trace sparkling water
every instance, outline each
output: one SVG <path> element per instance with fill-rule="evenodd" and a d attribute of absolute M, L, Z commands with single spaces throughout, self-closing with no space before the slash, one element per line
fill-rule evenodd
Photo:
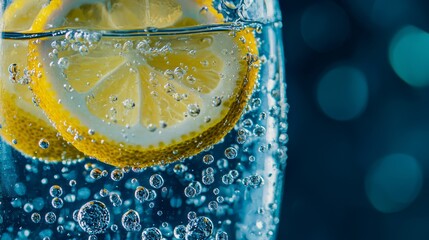
<path fill-rule="evenodd" d="M 117 168 L 90 158 L 54 163 L 25 157 L 13 147 L 19 140 L 12 141 L 12 146 L 1 142 L 0 177 L 0 240 L 17 239 L 144 239 L 150 240 L 173 239 L 199 240 L 210 239 L 223 240 L 230 239 L 274 239 L 279 221 L 279 209 L 281 205 L 283 175 L 287 157 L 287 118 L 288 106 L 286 102 L 281 35 L 281 22 L 260 23 L 256 22 L 237 22 L 237 23 L 177 30 L 166 32 L 160 30 L 125 32 L 100 32 L 84 30 L 61 30 L 40 34 L 3 33 L 3 42 L 12 42 L 17 48 L 25 41 L 52 41 L 52 55 L 58 54 L 64 42 L 82 42 L 70 47 L 84 56 L 91 50 L 91 43 L 131 39 L 113 47 L 122 51 L 138 50 L 142 52 L 165 51 L 162 46 L 156 50 L 148 48 L 146 40 L 161 34 L 169 36 L 233 31 L 238 27 L 253 27 L 258 39 L 260 70 L 257 85 L 238 123 L 220 142 L 191 157 L 168 164 L 163 164 L 145 168 L 133 167 Z M 10 78 L 1 81 L 12 81 L 24 85 L 28 84 L 28 76 L 24 73 L 26 68 L 10 61 L 8 69 L 2 69 Z M 184 69 L 177 68 L 163 73 L 172 79 L 185 77 Z M 118 101 L 127 109 L 133 109 L 136 105 L 133 99 L 120 100 L 112 95 L 110 101 Z M 196 116 L 201 113 L 200 106 L 191 103 L 187 108 L 187 115 Z M 69 64 L 68 58 L 60 58 L 52 63 L 65 70 Z M 42 149 L 49 149 L 51 143 L 42 137 L 37 144 Z M 223 1 L 230 8 L 234 10 L 241 1 Z M 147 127 L 154 132 L 159 128 L 168 128 L 166 123 Z M 212 108 L 222 105 L 222 98 L 213 98 Z M 113 108 L 108 118 L 114 119 L 117 113 Z M 195 78 L 188 76 L 185 81 L 194 82 Z M 72 86 L 64 86 L 67 91 L 73 91 Z M 166 91 L 172 91 L 171 86 L 166 86 Z M 90 128 L 88 135 L 96 134 Z M 184 96 L 176 95 L 179 100 Z"/>

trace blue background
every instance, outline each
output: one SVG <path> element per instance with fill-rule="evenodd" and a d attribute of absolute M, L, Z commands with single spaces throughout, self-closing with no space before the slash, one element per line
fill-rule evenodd
<path fill-rule="evenodd" d="M 339 1 L 325 0 L 280 0 L 283 11 L 288 101 L 291 106 L 289 121 L 288 163 L 278 239 L 322 240 L 365 239 L 412 240 L 429 239 L 429 191 L 428 186 L 429 155 L 429 2 L 421 0 L 348 0 Z"/>

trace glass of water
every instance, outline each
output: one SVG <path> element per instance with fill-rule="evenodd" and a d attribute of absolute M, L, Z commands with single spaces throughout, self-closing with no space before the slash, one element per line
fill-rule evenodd
<path fill-rule="evenodd" d="M 281 16 L 277 0 L 1 0 L 0 79 L 0 133 L 2 140 L 0 147 L 0 239 L 144 239 L 148 240 L 175 239 L 197 240 L 210 239 L 275 239 L 279 220 L 288 136 L 286 89 L 284 74 Z"/>

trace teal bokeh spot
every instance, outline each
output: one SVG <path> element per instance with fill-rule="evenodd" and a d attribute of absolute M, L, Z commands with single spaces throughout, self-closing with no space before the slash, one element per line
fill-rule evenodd
<path fill-rule="evenodd" d="M 381 212 L 388 213 L 397 212 L 402 210 L 409 206 L 415 199 L 421 190 L 423 178 L 422 169 L 416 159 L 408 155 L 402 154 L 392 154 L 376 162 L 367 175 L 365 185 L 367 196 L 374 208 Z"/>
<path fill-rule="evenodd" d="M 420 29 L 413 26 L 406 26 L 397 32 L 390 44 L 389 55 L 390 64 L 398 76 L 408 84 L 415 87 L 423 87 L 429 85 L 429 34 Z"/>
<path fill-rule="evenodd" d="M 326 115 L 333 119 L 342 121 L 346 120 L 350 120 L 360 115 L 366 107 L 368 100 L 368 87 L 365 75 L 358 69 L 353 67 L 343 66 L 332 69 L 323 76 L 317 88 L 317 99 L 320 107 Z"/>

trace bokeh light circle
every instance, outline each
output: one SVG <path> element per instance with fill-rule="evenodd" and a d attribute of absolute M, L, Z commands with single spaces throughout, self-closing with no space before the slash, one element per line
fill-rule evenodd
<path fill-rule="evenodd" d="M 408 84 L 415 87 L 420 87 L 429 86 L 429 34 L 419 28 L 412 26 L 405 26 L 396 33 L 390 44 L 389 55 L 390 64 L 398 76 Z"/>
<path fill-rule="evenodd" d="M 383 158 L 375 163 L 368 173 L 365 183 L 366 193 L 369 200 L 375 209 L 384 213 L 389 213 L 401 211 L 410 205 L 418 195 L 422 187 L 423 175 L 421 166 L 416 159 L 408 155 L 402 154 L 393 154 Z"/>
<path fill-rule="evenodd" d="M 366 78 L 362 71 L 354 67 L 346 66 L 340 66 L 327 72 L 321 79 L 317 89 L 317 97 L 318 103 L 322 111 L 330 118 L 341 121 L 350 120 L 357 117 L 365 110 L 368 100 L 368 87 Z"/>
<path fill-rule="evenodd" d="M 308 46 L 317 51 L 321 52 L 325 52 L 341 46 L 348 36 L 350 32 L 350 25 L 348 16 L 342 8 L 335 4 L 329 1 L 317 3 L 307 8 L 303 14 L 301 20 L 301 32 L 304 40 Z"/>

